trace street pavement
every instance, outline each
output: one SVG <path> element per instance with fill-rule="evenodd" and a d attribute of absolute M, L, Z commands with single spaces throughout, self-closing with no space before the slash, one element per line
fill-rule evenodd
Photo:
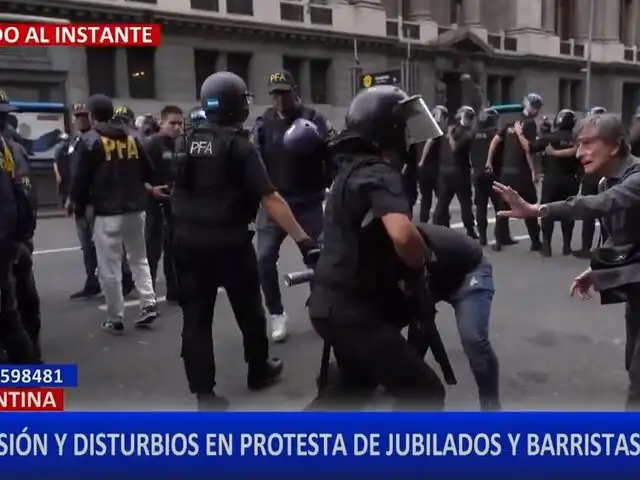
<path fill-rule="evenodd" d="M 501 363 L 501 385 L 504 407 L 511 410 L 534 409 L 619 409 L 624 403 L 626 381 L 623 361 L 624 345 L 624 320 L 621 306 L 600 306 L 597 297 L 588 302 L 569 298 L 568 289 L 572 278 L 587 266 L 585 261 L 559 255 L 547 260 L 530 251 L 522 221 L 513 221 L 512 233 L 522 240 L 499 254 L 486 250 L 494 266 L 496 290 L 491 325 L 491 339 Z M 79 289 L 83 281 L 83 269 L 73 221 L 65 218 L 40 219 L 36 237 L 36 276 L 42 302 L 43 333 L 42 342 L 46 361 L 50 363 L 73 363 L 79 365 L 80 387 L 68 391 L 66 408 L 88 410 L 191 410 L 195 408 L 194 398 L 188 393 L 180 353 L 181 316 L 179 308 L 161 303 L 162 316 L 150 331 L 140 331 L 129 328 L 123 337 L 114 337 L 101 331 L 99 326 L 104 317 L 101 299 L 69 301 L 69 294 Z M 306 286 L 283 288 L 284 302 L 290 318 L 290 339 L 286 344 L 273 346 L 272 353 L 285 361 L 283 380 L 265 392 L 253 393 L 246 390 L 245 369 L 240 334 L 224 292 L 218 295 L 214 332 L 218 369 L 218 391 L 230 400 L 234 409 L 269 410 L 299 410 L 313 398 L 322 345 L 311 327 L 304 306 L 308 291 Z M 438 322 L 459 380 L 458 386 L 448 388 L 447 409 L 477 410 L 477 395 L 474 381 L 459 341 L 452 309 L 447 305 L 440 305 Z M 280 268 L 282 274 L 303 268 L 298 251 L 288 239 L 282 249 Z M 392 404 L 383 396 L 370 408 L 387 408 Z M 138 310 L 132 300 L 127 309 L 128 320 L 133 320 Z M 454 227 L 460 228 L 459 214 L 453 213 Z M 158 295 L 164 295 L 164 282 L 160 279 Z"/>

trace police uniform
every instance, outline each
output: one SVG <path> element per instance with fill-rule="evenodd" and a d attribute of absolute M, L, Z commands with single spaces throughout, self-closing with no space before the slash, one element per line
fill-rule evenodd
<path fill-rule="evenodd" d="M 123 243 L 126 248 L 126 254 L 140 299 L 140 313 L 134 325 L 147 328 L 157 318 L 156 299 L 149 270 L 144 239 L 144 210 L 146 203 L 145 184 L 151 182 L 152 168 L 149 160 L 139 140 L 133 136 L 129 127 L 113 121 L 113 105 L 110 99 L 103 95 L 95 95 L 86 103 L 96 122 L 79 145 L 81 149 L 78 153 L 78 167 L 73 179 L 70 195 L 70 203 L 74 205 L 77 215 L 83 216 L 88 206 L 92 206 L 95 219 L 93 225 L 93 236 L 98 262 L 98 273 L 107 308 L 107 319 L 101 324 L 104 331 L 119 334 L 124 331 L 124 302 L 122 284 Z"/>
<path fill-rule="evenodd" d="M 395 164 L 381 157 L 378 149 L 396 151 L 400 160 L 405 150 L 406 117 L 398 106 L 405 99 L 404 108 L 416 107 L 414 118 L 418 116 L 421 99 L 414 97 L 410 100 L 404 91 L 388 86 L 369 88 L 354 98 L 347 112 L 345 131 L 336 138 L 333 148 L 334 153 L 341 156 L 341 165 L 326 203 L 323 250 L 317 265 L 309 305 L 309 311 L 313 326 L 323 339 L 333 347 L 342 380 L 341 388 L 335 397 L 324 395 L 316 398 L 309 409 L 322 408 L 323 404 L 366 398 L 379 385 L 383 385 L 393 396 L 411 406 L 418 401 L 421 408 L 442 409 L 445 391 L 437 375 L 425 362 L 420 354 L 402 337 L 401 330 L 410 320 L 409 303 L 397 283 L 403 277 L 404 268 L 380 219 L 388 214 L 402 214 L 410 218 L 412 213 L 401 176 L 401 163 Z M 411 134 L 411 138 L 424 141 L 432 137 L 421 134 Z M 431 117 L 428 131 L 441 133 Z"/>
<path fill-rule="evenodd" d="M 28 333 L 21 319 L 19 303 L 16 288 L 15 261 L 21 262 L 20 274 L 24 269 L 25 263 L 21 244 L 31 239 L 35 228 L 35 212 L 30 204 L 19 175 L 21 166 L 20 153 L 13 143 L 2 135 L 6 128 L 7 114 L 15 110 L 4 91 L 0 91 L 0 345 L 4 348 L 11 363 L 30 364 L 37 363 L 38 359 L 34 353 L 34 348 L 29 333 L 35 333 L 37 329 L 33 328 Z M 26 297 L 23 283 L 21 290 L 22 300 Z"/>
<path fill-rule="evenodd" d="M 246 84 L 237 76 L 229 72 L 219 72 L 212 75 L 202 84 L 201 96 L 208 120 L 200 121 L 184 139 L 175 158 L 174 181 L 171 203 L 175 226 L 175 257 L 179 290 L 179 300 L 183 313 L 182 355 L 190 391 L 197 395 L 201 409 L 224 408 L 227 402 L 214 394 L 216 367 L 212 337 L 212 322 L 218 287 L 224 287 L 243 336 L 244 356 L 248 366 L 247 384 L 250 389 L 260 389 L 272 384 L 282 371 L 282 361 L 270 358 L 266 319 L 262 303 L 256 255 L 252 242 L 253 233 L 249 229 L 261 200 L 276 192 L 247 132 L 237 128 L 246 120 L 249 112 Z"/>
<path fill-rule="evenodd" d="M 471 141 L 473 137 L 473 127 L 469 125 L 463 125 L 462 115 L 473 115 L 470 121 L 475 120 L 475 112 L 469 107 L 462 107 L 456 116 L 456 123 L 445 136 L 436 139 L 439 157 L 438 196 L 433 220 L 435 224 L 449 226 L 450 220 L 450 204 L 454 197 L 458 198 L 462 220 L 468 235 L 473 238 L 477 238 L 475 231 L 475 221 L 473 213 L 470 156 Z M 463 112 L 463 108 L 468 108 L 470 112 Z M 450 138 L 454 141 L 452 146 Z"/>
<path fill-rule="evenodd" d="M 498 113 L 494 110 L 489 112 L 485 111 L 481 113 L 479 127 L 471 141 L 470 154 L 475 195 L 474 199 L 480 244 L 487 245 L 488 211 L 488 204 L 490 200 L 496 212 L 500 204 L 499 198 L 492 188 L 494 179 L 500 177 L 502 156 L 498 155 L 494 160 L 492 171 L 487 171 L 486 164 L 490 143 L 499 130 L 497 125 Z"/>
<path fill-rule="evenodd" d="M 323 204 L 326 187 L 332 182 L 326 177 L 328 157 L 320 155 L 308 156 L 303 153 L 283 148 L 283 136 L 296 119 L 304 119 L 314 123 L 325 139 L 329 136 L 330 127 L 325 117 L 312 108 L 302 105 L 298 99 L 292 104 L 291 111 L 281 112 L 275 107 L 268 108 L 263 115 L 256 120 L 252 136 L 254 144 L 260 153 L 274 186 L 290 206 L 297 220 L 313 239 L 318 239 L 322 231 L 323 215 Z M 277 265 L 281 246 L 286 237 L 285 232 L 261 209 L 258 214 L 256 225 L 257 229 L 257 253 L 261 284 L 267 309 L 272 318 L 272 336 L 275 341 L 282 341 L 287 337 L 286 325 L 287 319 L 282 300 Z M 295 81 L 289 72 L 277 72 L 270 75 L 269 86 L 271 94 L 295 95 Z"/>
<path fill-rule="evenodd" d="M 579 190 L 580 182 L 579 178 L 581 166 L 576 156 L 569 157 L 558 157 L 545 153 L 542 159 L 542 172 L 544 176 L 540 202 L 547 203 L 565 200 L 577 194 Z M 575 113 L 569 110 L 562 110 L 557 115 L 554 121 L 554 131 L 542 135 L 530 144 L 531 153 L 543 152 L 548 145 L 555 150 L 566 150 L 574 147 L 574 140 L 573 131 L 576 121 Z M 542 245 L 541 254 L 547 257 L 551 256 L 551 246 L 554 224 L 554 219 L 544 218 L 540 220 L 542 235 Z M 563 256 L 572 254 L 571 246 L 574 224 L 573 220 L 563 220 L 561 224 L 563 241 Z"/>

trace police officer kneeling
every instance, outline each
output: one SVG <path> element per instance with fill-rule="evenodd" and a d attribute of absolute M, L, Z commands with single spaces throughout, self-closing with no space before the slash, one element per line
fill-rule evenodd
<path fill-rule="evenodd" d="M 219 72 L 207 78 L 201 88 L 201 98 L 206 120 L 197 124 L 185 139 L 182 151 L 175 156 L 175 185 L 171 199 L 175 228 L 175 256 L 180 302 L 183 312 L 182 355 L 190 391 L 197 395 L 200 409 L 222 409 L 227 401 L 215 395 L 215 366 L 212 336 L 212 322 L 218 287 L 224 287 L 243 335 L 245 358 L 248 365 L 247 387 L 254 390 L 270 386 L 282 372 L 283 364 L 279 359 L 270 359 L 266 317 L 262 306 L 256 256 L 252 241 L 253 233 L 248 229 L 261 203 L 269 214 L 297 243 L 306 260 L 310 251 L 317 249 L 317 244 L 308 237 L 294 218 L 288 205 L 275 190 L 249 137 L 241 128 L 249 113 L 247 86 L 241 78 L 229 72 Z"/>
<path fill-rule="evenodd" d="M 346 128 L 333 142 L 334 153 L 342 162 L 327 202 L 323 235 L 323 250 L 315 270 L 315 277 L 309 304 L 309 311 L 314 328 L 333 349 L 340 369 L 340 375 L 353 389 L 373 391 L 379 383 L 398 399 L 410 404 L 417 400 L 420 408 L 443 409 L 445 390 L 438 376 L 401 334 L 401 328 L 410 321 L 408 296 L 425 287 L 425 266 L 429 253 L 421 235 L 411 221 L 412 213 L 401 176 L 402 161 L 408 148 L 407 133 L 413 141 L 424 141 L 442 134 L 420 96 L 409 97 L 403 90 L 389 86 L 378 86 L 360 92 L 351 103 L 346 114 Z"/>

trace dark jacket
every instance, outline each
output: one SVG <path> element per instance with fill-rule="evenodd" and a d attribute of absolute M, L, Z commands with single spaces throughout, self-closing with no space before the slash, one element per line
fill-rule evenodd
<path fill-rule="evenodd" d="M 77 214 L 81 216 L 89 203 L 93 206 L 96 215 L 104 216 L 117 215 L 144 210 L 146 203 L 145 183 L 150 183 L 152 179 L 152 168 L 147 155 L 139 139 L 134 136 L 129 128 L 120 124 L 110 122 L 98 124 L 84 135 L 84 141 L 78 144 L 77 167 L 73 177 L 70 192 L 71 201 L 75 204 Z"/>
<path fill-rule="evenodd" d="M 144 140 L 143 143 L 154 171 L 152 185 L 171 185 L 171 167 L 170 162 L 163 156 L 167 152 L 173 152 L 175 148 L 175 141 L 171 138 L 161 133 L 154 133 Z"/>

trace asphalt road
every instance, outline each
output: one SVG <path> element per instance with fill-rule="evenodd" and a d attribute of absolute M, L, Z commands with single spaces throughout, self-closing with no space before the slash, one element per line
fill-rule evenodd
<path fill-rule="evenodd" d="M 547 260 L 529 251 L 528 239 L 500 253 L 487 252 L 494 265 L 496 288 L 490 336 L 501 362 L 501 382 L 504 407 L 508 409 L 618 409 L 624 403 L 626 376 L 623 366 L 624 334 L 623 309 L 619 306 L 600 307 L 598 300 L 584 301 L 569 298 L 568 289 L 571 279 L 586 267 L 585 261 L 559 255 Z M 192 410 L 196 405 L 188 393 L 180 355 L 181 315 L 178 307 L 161 304 L 162 315 L 152 331 L 135 331 L 131 327 L 123 337 L 114 337 L 101 331 L 99 325 L 104 315 L 101 299 L 72 301 L 67 297 L 83 283 L 83 270 L 72 220 L 60 218 L 40 220 L 36 237 L 36 274 L 43 310 L 43 351 L 47 362 L 79 364 L 81 386 L 68 392 L 67 407 L 71 409 L 142 410 Z M 313 398 L 322 344 L 311 328 L 303 305 L 309 290 L 302 286 L 284 290 L 284 301 L 291 321 L 289 341 L 283 345 L 274 345 L 272 351 L 285 361 L 285 372 L 281 382 L 265 392 L 249 393 L 245 386 L 245 369 L 239 332 L 225 295 L 220 294 L 215 317 L 215 331 L 219 393 L 228 397 L 235 409 L 270 410 L 299 410 Z M 458 386 L 448 388 L 448 409 L 478 409 L 475 384 L 459 342 L 451 307 L 442 304 L 437 318 L 460 382 Z M 288 240 L 282 248 L 281 274 L 303 268 L 296 247 Z M 515 221 L 512 228 L 513 234 L 521 238 L 525 232 L 522 222 Z M 126 312 L 132 321 L 137 312 L 135 304 Z M 383 408 L 390 403 L 383 399 L 371 408 Z M 164 294 L 164 286 L 161 280 L 158 294 Z M 460 222 L 456 213 L 452 221 Z"/>

